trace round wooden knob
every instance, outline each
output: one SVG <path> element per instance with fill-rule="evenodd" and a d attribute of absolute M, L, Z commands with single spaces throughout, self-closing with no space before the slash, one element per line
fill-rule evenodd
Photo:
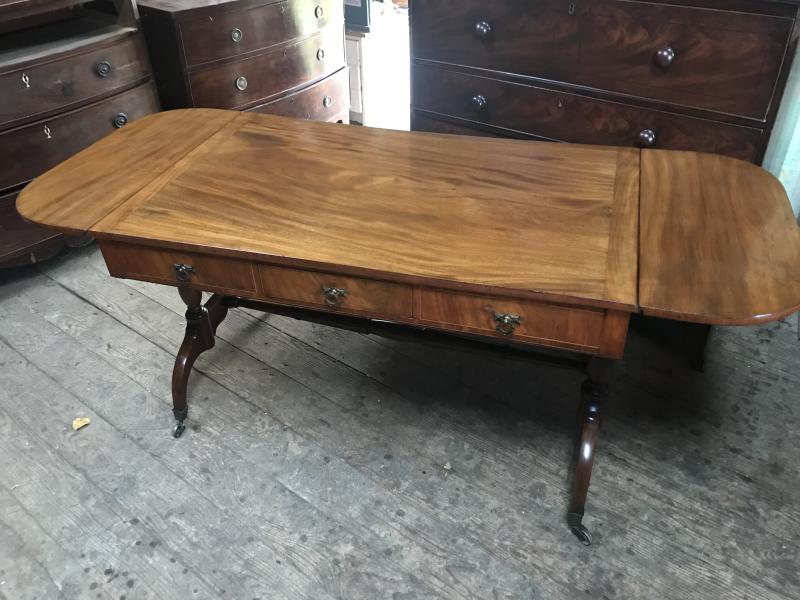
<path fill-rule="evenodd" d="M 667 44 L 656 51 L 653 57 L 654 62 L 660 67 L 664 69 L 668 68 L 674 61 L 676 57 L 676 53 L 671 44 Z"/>
<path fill-rule="evenodd" d="M 479 111 L 485 109 L 488 103 L 487 99 L 482 94 L 475 94 L 472 99 L 472 104 L 475 109 Z"/>
<path fill-rule="evenodd" d="M 492 31 L 492 26 L 486 21 L 482 20 L 475 23 L 474 27 L 474 31 L 476 35 L 480 38 L 485 38 L 489 36 Z"/>
<path fill-rule="evenodd" d="M 653 130 L 648 128 L 643 130 L 639 132 L 638 137 L 638 141 L 640 146 L 645 147 L 652 147 L 656 142 L 656 135 Z"/>

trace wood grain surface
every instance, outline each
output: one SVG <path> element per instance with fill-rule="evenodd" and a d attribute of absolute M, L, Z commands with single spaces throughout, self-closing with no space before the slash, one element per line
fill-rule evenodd
<path fill-rule="evenodd" d="M 636 230 L 638 169 L 628 167 L 639 158 L 637 150 L 528 143 L 377 130 L 298 121 L 265 115 L 203 112 L 202 116 L 188 111 L 165 116 L 159 129 L 158 117 L 146 121 L 150 128 L 131 146 L 137 160 L 130 160 L 145 172 L 164 170 L 147 166 L 164 158 L 146 149 L 163 138 L 180 139 L 197 124 L 216 128 L 233 116 L 229 125 L 159 177 L 130 174 L 140 190 L 118 199 L 114 210 L 107 194 L 102 194 L 102 221 L 87 213 L 80 226 L 96 236 L 252 258 L 263 261 L 377 276 L 387 279 L 469 286 L 483 292 L 493 289 L 533 294 L 540 298 L 634 310 L 636 305 Z M 103 172 L 126 154 L 116 135 L 106 144 L 97 144 L 92 157 L 79 157 L 62 165 L 63 176 L 53 174 L 42 180 L 58 186 L 60 210 L 101 191 L 81 169 Z M 66 223 L 41 185 L 24 194 L 17 206 L 31 220 L 62 228 Z"/>
<path fill-rule="evenodd" d="M 762 169 L 735 159 L 705 154 L 642 150 L 639 304 L 644 314 L 719 325 L 754 323 L 775 320 L 800 309 L 800 232 L 783 188 L 777 179 Z"/>
<path fill-rule="evenodd" d="M 234 117 L 235 113 L 199 110 L 191 114 L 177 111 L 161 113 L 146 117 L 117 131 L 50 170 L 46 175 L 38 178 L 26 187 L 24 199 L 18 199 L 17 209 L 28 220 L 57 228 L 68 233 L 85 233 L 100 219 L 116 208 L 155 176 L 173 165 Z"/>
<path fill-rule="evenodd" d="M 640 306 L 650 314 L 695 322 L 734 324 L 773 320 L 800 307 L 799 233 L 781 184 L 759 168 L 733 159 L 690 152 L 641 151 L 646 160 L 640 172 L 640 150 L 388 131 L 309 122 L 264 115 L 206 110 L 173 112 L 141 120 L 57 167 L 25 190 L 16 203 L 25 218 L 66 231 L 87 231 L 95 237 L 272 264 L 467 292 L 547 301 L 631 312 Z M 123 160 L 134 167 L 120 172 L 113 167 Z"/>

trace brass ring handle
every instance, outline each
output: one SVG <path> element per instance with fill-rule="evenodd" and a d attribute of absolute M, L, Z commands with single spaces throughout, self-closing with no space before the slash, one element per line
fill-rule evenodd
<path fill-rule="evenodd" d="M 495 323 L 495 331 L 504 335 L 510 335 L 515 331 L 516 327 L 520 325 L 523 319 L 518 315 L 507 313 L 499 313 L 495 312 L 493 315 L 493 319 Z"/>
<path fill-rule="evenodd" d="M 325 302 L 328 306 L 335 307 L 339 306 L 347 295 L 347 291 L 342 288 L 323 286 L 322 289 L 323 297 Z"/>
<path fill-rule="evenodd" d="M 195 271 L 194 267 L 190 265 L 182 263 L 173 263 L 173 268 L 179 281 L 188 281 L 194 273 Z"/>

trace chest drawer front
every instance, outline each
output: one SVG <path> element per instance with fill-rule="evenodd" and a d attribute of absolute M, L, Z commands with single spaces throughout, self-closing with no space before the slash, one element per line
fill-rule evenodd
<path fill-rule="evenodd" d="M 159 107 L 153 83 L 148 83 L 80 109 L 51 119 L 40 121 L 0 134 L 0 163 L 3 167 L 0 171 L 0 190 L 32 179 L 119 127 L 142 116 L 158 111 Z"/>
<path fill-rule="evenodd" d="M 292 40 L 310 36 L 328 26 L 343 21 L 342 4 L 333 0 L 285 0 L 242 10 L 232 10 L 224 11 L 222 6 L 213 16 L 204 15 L 185 20 L 180 27 L 186 61 L 189 66 L 197 65 L 225 58 L 234 57 L 253 52 Z"/>
<path fill-rule="evenodd" d="M 343 113 L 349 110 L 349 82 L 347 69 L 343 68 L 338 72 L 315 84 L 298 92 L 275 101 L 254 107 L 250 111 L 318 121 L 331 121 L 341 117 Z"/>
<path fill-rule="evenodd" d="M 61 234 L 51 229 L 46 229 L 31 223 L 24 221 L 17 211 L 15 205 L 17 192 L 0 195 L 0 263 L 14 259 L 24 253 L 28 253 L 30 248 L 46 241 L 61 237 Z M 36 262 L 34 257 L 30 262 Z"/>
<path fill-rule="evenodd" d="M 793 23 L 788 18 L 707 9 L 614 0 L 594 0 L 581 4 L 581 53 L 578 83 L 672 103 L 763 120 L 767 115 Z"/>
<path fill-rule="evenodd" d="M 125 37 L 116 44 L 77 55 L 0 75 L 0 97 L 4 99 L 0 106 L 0 128 L 5 128 L 28 121 L 35 120 L 53 112 L 61 112 L 142 81 L 149 76 L 149 64 L 146 51 L 139 35 Z"/>
<path fill-rule="evenodd" d="M 423 289 L 420 295 L 419 317 L 422 322 L 448 329 L 480 334 L 491 334 L 500 338 L 536 343 L 540 345 L 592 352 L 597 351 L 601 347 L 605 311 L 598 309 L 586 309 L 522 300 L 509 300 L 495 297 L 474 295 L 441 290 Z"/>
<path fill-rule="evenodd" d="M 282 303 L 316 307 L 323 307 L 342 312 L 378 316 L 411 318 L 412 314 L 412 288 L 406 285 L 319 272 L 264 265 L 259 265 L 259 271 L 262 290 L 266 298 Z"/>
<path fill-rule="evenodd" d="M 101 240 L 99 244 L 111 276 L 171 285 L 180 285 L 185 284 L 216 292 L 238 294 L 252 297 L 256 295 L 256 282 L 253 265 L 249 262 L 232 258 L 204 255 L 189 252 L 166 250 L 131 244 Z"/>
<path fill-rule="evenodd" d="M 576 68 L 579 48 L 578 21 L 574 13 L 574 3 L 564 0 L 507 0 L 503 1 L 469 0 L 419 0 L 414 2 L 411 16 L 413 57 L 456 64 L 543 77 L 569 77 Z"/>
<path fill-rule="evenodd" d="M 344 56 L 342 32 L 339 28 L 330 28 L 320 34 L 289 46 L 236 62 L 195 72 L 190 77 L 192 95 L 195 107 L 235 108 L 248 105 L 321 78 L 341 68 L 344 64 Z"/>
<path fill-rule="evenodd" d="M 746 160 L 755 160 L 761 147 L 763 133 L 760 129 L 731 125 L 660 111 L 653 110 L 530 86 L 425 66 L 415 66 L 414 71 L 414 108 L 455 117 L 548 139 L 579 143 L 700 151 L 723 154 Z"/>

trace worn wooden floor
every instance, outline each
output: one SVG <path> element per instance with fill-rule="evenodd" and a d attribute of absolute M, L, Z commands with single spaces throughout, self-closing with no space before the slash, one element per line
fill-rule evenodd
<path fill-rule="evenodd" d="M 544 366 L 373 338 L 236 309 L 222 325 L 218 347 L 200 357 L 190 383 L 191 429 L 178 442 L 170 437 L 170 369 L 182 332 L 182 306 L 173 288 L 109 279 L 97 250 L 90 247 L 32 270 L 5 274 L 0 296 L 0 598 L 108 598 L 365 599 L 504 598 L 800 599 L 800 421 L 798 344 L 795 318 L 763 327 L 714 331 L 705 375 L 687 370 L 679 358 L 634 335 L 614 375 L 613 397 L 607 408 L 586 520 L 596 539 L 593 547 L 583 548 L 563 526 L 580 374 Z M 76 416 L 90 416 L 92 425 L 75 433 L 69 424 Z"/>

